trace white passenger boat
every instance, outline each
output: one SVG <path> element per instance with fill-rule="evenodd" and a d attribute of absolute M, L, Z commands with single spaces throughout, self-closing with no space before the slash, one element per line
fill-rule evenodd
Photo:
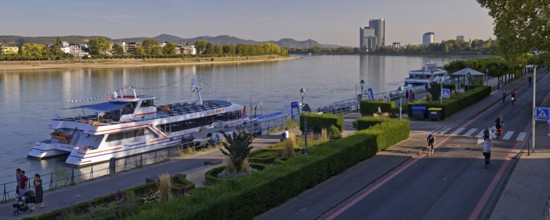
<path fill-rule="evenodd" d="M 426 64 L 419 70 L 413 70 L 409 71 L 409 77 L 404 80 L 406 86 L 424 86 L 429 84 L 433 82 L 439 82 L 440 78 L 447 80 L 450 78 L 447 71 L 441 66 L 434 64 Z"/>
<path fill-rule="evenodd" d="M 180 143 L 186 138 L 197 132 L 218 127 L 222 128 L 232 126 L 241 125 L 249 119 L 241 114 L 243 106 L 226 101 L 218 100 L 202 100 L 199 86 L 194 75 L 192 80 L 194 83 L 193 88 L 197 93 L 197 101 L 185 102 L 156 106 L 154 102 L 156 97 L 143 95 L 137 95 L 134 89 L 132 95 L 123 95 L 124 91 L 114 92 L 109 101 L 102 103 L 78 106 L 70 109 L 81 109 L 81 114 L 74 117 L 52 119 L 49 126 L 53 131 L 50 139 L 36 142 L 28 154 L 29 157 L 41 159 L 66 154 L 70 154 L 65 162 L 69 165 L 80 167 L 108 161 L 112 158 L 122 158 L 170 147 Z"/>

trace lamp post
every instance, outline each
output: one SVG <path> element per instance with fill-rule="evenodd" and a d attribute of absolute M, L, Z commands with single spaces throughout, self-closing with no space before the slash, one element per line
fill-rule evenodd
<path fill-rule="evenodd" d="M 536 116 L 536 76 L 536 70 L 537 66 L 534 67 L 533 78 L 533 99 L 532 108 L 533 106 L 532 113 L 532 139 L 531 144 L 532 142 L 531 149 L 534 153 L 535 145 L 535 128 L 536 120 L 535 122 Z M 529 150 L 528 151 L 529 153 Z"/>
<path fill-rule="evenodd" d="M 442 106 L 443 95 L 442 95 L 443 93 L 442 92 L 444 80 L 445 79 L 441 77 L 440 80 L 440 105 Z"/>
<path fill-rule="evenodd" d="M 399 117 L 401 121 L 402 118 L 402 98 L 403 86 L 399 86 L 398 88 L 399 94 Z"/>
<path fill-rule="evenodd" d="M 467 73 L 468 79 L 468 88 L 467 90 L 468 92 L 471 86 L 471 73 L 469 72 Z"/>
<path fill-rule="evenodd" d="M 308 155 L 307 150 L 307 118 L 308 117 L 304 116 L 304 126 L 303 130 L 304 138 L 304 155 L 306 162 L 307 160 Z M 304 100 L 306 90 L 303 88 L 301 88 L 300 91 L 301 96 L 302 100 L 302 112 L 303 114 L 303 109 L 305 105 L 303 100 Z"/>
<path fill-rule="evenodd" d="M 361 89 L 361 95 L 365 94 L 364 93 L 363 90 L 365 82 L 362 78 L 360 81 Z"/>

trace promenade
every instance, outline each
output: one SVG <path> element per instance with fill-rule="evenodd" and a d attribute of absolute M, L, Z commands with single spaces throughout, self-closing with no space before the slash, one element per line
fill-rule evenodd
<path fill-rule="evenodd" d="M 445 126 L 449 127 L 458 121 L 468 118 L 486 109 L 491 105 L 501 100 L 501 90 L 496 90 L 485 100 L 470 107 L 470 111 L 462 111 L 443 121 L 436 122 L 430 121 L 411 121 L 411 130 L 409 139 L 399 143 L 371 158 L 366 160 L 338 175 L 310 189 L 281 205 L 257 217 L 257 219 L 310 219 L 323 213 L 332 207 L 317 206 L 313 209 L 301 209 L 304 205 L 317 203 L 324 200 L 337 202 L 346 200 L 352 194 L 359 191 L 376 182 L 409 160 L 418 156 L 425 147 L 425 138 L 428 134 Z M 45 208 L 38 209 L 31 213 L 23 213 L 19 216 L 13 216 L 11 202 L 0 205 L 0 219 L 18 219 L 44 213 L 73 205 L 99 197 L 144 184 L 146 178 L 155 177 L 163 173 L 176 174 L 183 173 L 199 187 L 204 185 L 204 173 L 213 167 L 220 166 L 224 161 L 224 157 L 217 148 L 207 151 L 201 151 L 183 158 L 115 174 L 53 191 L 48 191 L 44 193 Z M 526 151 L 521 152 L 517 155 L 519 160 L 504 189 L 491 216 L 491 219 L 539 219 L 542 215 L 550 194 L 550 157 L 550 137 L 546 135 L 546 124 L 538 122 L 537 126 L 536 135 L 538 142 L 535 152 L 528 156 Z M 255 139 L 252 145 L 256 148 L 261 148 L 279 142 L 279 134 L 261 136 Z M 361 116 L 357 113 L 350 113 L 345 115 L 344 122 L 344 135 L 352 134 L 354 130 L 351 124 Z M 508 90 L 514 89 L 527 83 L 526 77 L 501 88 Z M 540 85 L 550 85 L 550 78 L 546 74 L 540 74 Z M 330 188 L 329 186 L 336 183 L 347 187 Z M 542 106 L 549 106 L 549 97 Z M 297 128 L 290 131 L 299 134 Z M 497 83 L 490 80 L 490 84 Z"/>

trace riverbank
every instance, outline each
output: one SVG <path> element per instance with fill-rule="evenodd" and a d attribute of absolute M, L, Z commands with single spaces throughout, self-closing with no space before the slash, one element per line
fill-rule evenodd
<path fill-rule="evenodd" d="M 135 67 L 158 66 L 200 65 L 219 64 L 245 63 L 288 60 L 302 58 L 298 56 L 289 56 L 285 57 L 279 56 L 247 56 L 245 57 L 205 57 L 183 58 L 156 58 L 134 59 L 114 59 L 74 60 L 35 61 L 14 61 L 0 62 L 0 71 L 38 70 L 45 69 L 63 69 L 86 68 L 114 68 Z"/>

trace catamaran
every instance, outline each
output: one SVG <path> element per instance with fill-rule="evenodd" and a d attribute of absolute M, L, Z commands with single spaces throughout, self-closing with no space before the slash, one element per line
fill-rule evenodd
<path fill-rule="evenodd" d="M 114 158 L 122 158 L 170 147 L 180 143 L 185 139 L 200 131 L 216 128 L 225 128 L 240 125 L 250 120 L 240 112 L 244 106 L 221 100 L 203 100 L 200 93 L 200 88 L 195 74 L 192 78 L 192 89 L 197 93 L 197 100 L 156 106 L 154 102 L 155 96 L 137 95 L 135 88 L 132 95 L 124 95 L 122 89 L 112 93 L 107 102 L 79 106 L 71 108 L 81 110 L 79 116 L 52 119 L 48 126 L 53 130 L 50 139 L 35 142 L 27 157 L 40 159 L 69 154 L 65 164 L 72 166 L 81 167 L 98 163 L 106 162 Z"/>
<path fill-rule="evenodd" d="M 440 78 L 447 80 L 450 78 L 447 71 L 441 66 L 435 64 L 427 63 L 419 70 L 413 70 L 409 71 L 409 77 L 404 80 L 405 86 L 424 86 L 433 82 L 439 82 Z"/>

